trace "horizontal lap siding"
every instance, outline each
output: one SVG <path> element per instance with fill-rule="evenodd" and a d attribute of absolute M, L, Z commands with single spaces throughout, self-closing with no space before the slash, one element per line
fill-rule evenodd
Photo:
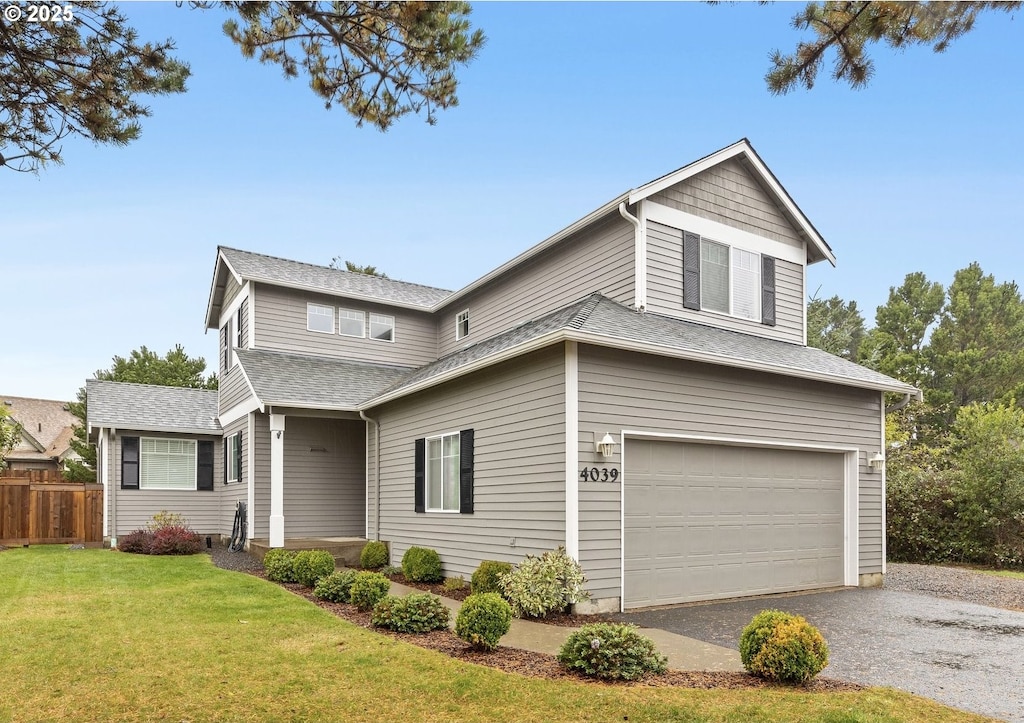
<path fill-rule="evenodd" d="M 682 231 L 656 222 L 648 222 L 647 242 L 648 294 L 648 311 L 667 315 L 717 327 L 795 343 L 803 343 L 804 305 L 803 276 L 804 268 L 798 264 L 776 258 L 776 326 L 770 326 L 754 321 L 710 312 L 690 310 L 683 307 L 682 250 Z"/>
<path fill-rule="evenodd" d="M 339 420 L 297 417 L 287 417 L 285 425 L 284 462 L 285 475 L 284 498 L 285 537 L 341 536 L 362 537 L 365 529 L 364 505 L 365 491 L 364 461 L 365 457 L 365 424 L 361 421 Z"/>
<path fill-rule="evenodd" d="M 436 360 L 436 324 L 433 316 L 427 313 L 335 298 L 331 296 L 260 284 L 255 298 L 254 311 L 255 347 L 298 354 L 315 355 L 351 360 L 415 366 Z M 344 337 L 338 334 L 338 310 L 342 308 L 365 312 L 364 328 L 368 331 L 369 313 L 377 313 L 395 317 L 394 343 L 365 338 Z M 334 307 L 334 334 L 329 334 L 307 330 L 307 302 Z"/>
<path fill-rule="evenodd" d="M 220 413 L 224 413 L 239 404 L 247 400 L 252 396 L 240 365 L 235 365 L 224 375 L 220 382 L 218 400 Z"/>
<path fill-rule="evenodd" d="M 262 413 L 256 413 L 254 423 L 254 509 L 248 511 L 253 517 L 253 538 L 267 539 L 269 535 L 270 493 L 270 442 L 269 415 Z"/>
<path fill-rule="evenodd" d="M 630 306 L 634 303 L 635 244 L 633 227 L 617 215 L 612 219 L 579 233 L 572 239 L 562 243 L 469 296 L 454 302 L 438 314 L 437 329 L 439 354 L 443 356 L 469 344 L 473 344 L 566 305 L 593 292 L 600 292 L 609 298 Z M 463 339 L 455 340 L 455 318 L 464 309 L 470 310 L 470 336 Z"/>
<path fill-rule="evenodd" d="M 183 515 L 193 530 L 201 534 L 221 534 L 220 501 L 218 474 L 222 474 L 223 466 L 222 439 L 218 436 L 191 436 L 118 430 L 115 439 L 110 478 L 117 488 L 113 495 L 116 507 L 115 529 L 110 530 L 113 535 L 120 536 L 144 527 L 157 512 L 166 511 Z M 215 489 L 211 491 L 185 490 L 121 489 L 121 440 L 123 436 L 202 440 L 214 441 L 214 475 Z"/>
<path fill-rule="evenodd" d="M 238 482 L 226 484 L 225 464 L 215 469 L 215 486 L 220 492 L 221 501 L 220 506 L 221 513 L 220 518 L 221 534 L 226 536 L 231 534 L 236 510 L 236 505 L 238 501 L 247 502 L 248 451 L 250 444 L 248 428 L 248 414 L 237 420 L 224 429 L 224 439 L 242 431 L 242 461 Z M 224 453 L 224 440 L 220 440 L 220 454 Z"/>
<path fill-rule="evenodd" d="M 612 432 L 618 444 L 611 465 L 621 471 L 622 429 L 653 432 L 747 438 L 760 441 L 795 442 L 853 447 L 860 449 L 859 550 L 861 573 L 881 572 L 881 476 L 866 464 L 867 456 L 881 449 L 879 393 L 760 373 L 581 345 L 579 366 L 580 388 L 580 466 L 608 464 L 594 453 L 594 433 Z M 618 596 L 620 577 L 620 484 L 580 483 L 580 534 L 581 558 L 595 596 Z"/>
<path fill-rule="evenodd" d="M 656 202 L 676 209 L 802 248 L 803 240 L 776 204 L 749 172 L 735 159 L 731 159 L 650 197 Z"/>
<path fill-rule="evenodd" d="M 381 538 L 392 543 L 392 560 L 398 561 L 410 545 L 428 546 L 439 551 L 447 575 L 470 575 L 483 558 L 517 562 L 527 554 L 539 554 L 565 543 L 564 482 L 564 359 L 561 347 L 540 351 L 371 411 L 381 424 Z M 475 429 L 474 514 L 416 513 L 414 509 L 414 439 L 463 430 Z"/>

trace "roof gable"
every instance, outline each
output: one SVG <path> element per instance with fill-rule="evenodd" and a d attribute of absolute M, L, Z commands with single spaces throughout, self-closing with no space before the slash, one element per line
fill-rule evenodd
<path fill-rule="evenodd" d="M 77 423 L 78 419 L 67 408 L 68 403 L 64 401 L 4 396 L 0 396 L 0 403 L 8 408 L 12 419 L 21 425 L 24 442 L 41 453 L 46 452 L 62 439 L 65 431 Z M 52 453 L 55 455 L 64 453 L 68 447 L 64 445 Z"/>

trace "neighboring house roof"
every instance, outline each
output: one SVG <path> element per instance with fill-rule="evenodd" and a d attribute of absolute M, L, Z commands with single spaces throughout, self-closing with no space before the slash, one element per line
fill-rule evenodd
<path fill-rule="evenodd" d="M 240 285 L 248 280 L 280 286 L 374 301 L 427 311 L 444 298 L 450 295 L 451 291 L 428 286 L 285 259 L 221 246 L 218 250 L 217 268 L 215 272 L 214 289 L 218 285 L 222 261 Z M 207 316 L 207 328 L 215 328 L 218 320 L 212 317 L 213 307 L 220 302 L 212 293 Z"/>
<path fill-rule="evenodd" d="M 70 440 L 73 435 L 73 426 L 79 421 L 67 408 L 67 402 L 63 401 L 7 396 L 0 395 L 0 403 L 9 408 L 12 419 L 22 426 L 22 440 L 5 459 L 12 460 L 45 460 L 62 459 L 68 456 L 77 456 L 70 448 Z"/>
<path fill-rule="evenodd" d="M 657 314 L 637 312 L 598 293 L 594 293 L 570 305 L 417 369 L 369 402 L 367 406 L 376 405 L 551 344 L 569 340 L 707 363 L 754 370 L 848 386 L 918 395 L 914 387 L 818 349 L 703 325 Z"/>
<path fill-rule="evenodd" d="M 236 349 L 236 354 L 243 371 L 257 399 L 265 406 L 270 405 L 320 409 L 357 411 L 362 403 L 394 384 L 399 379 L 409 374 L 412 368 L 301 355 L 272 351 Z"/>
<path fill-rule="evenodd" d="M 93 429 L 108 428 L 157 432 L 200 434 L 218 434 L 222 431 L 218 419 L 218 391 L 212 390 L 104 381 L 89 379 L 86 384 L 88 403 L 88 427 L 91 436 Z"/>

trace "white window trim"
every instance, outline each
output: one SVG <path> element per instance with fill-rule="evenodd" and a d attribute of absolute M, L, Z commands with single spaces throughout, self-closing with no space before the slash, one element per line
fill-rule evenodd
<path fill-rule="evenodd" d="M 140 437 L 139 450 L 139 490 L 157 490 L 186 492 L 198 490 L 198 469 L 198 444 L 196 440 L 173 437 Z M 144 473 L 146 453 L 144 447 L 144 441 L 176 441 L 191 445 L 193 450 L 193 463 L 191 471 L 192 487 L 149 486 L 144 484 Z"/>
<path fill-rule="evenodd" d="M 311 332 L 333 334 L 335 328 L 334 324 L 335 308 L 331 306 L 309 302 L 307 302 L 307 325 L 306 330 Z M 327 331 L 323 330 L 310 328 L 309 319 L 310 321 L 310 313 L 312 308 L 323 309 L 329 309 L 331 312 L 331 330 Z M 326 314 L 319 314 L 322 316 L 326 316 Z"/>
<path fill-rule="evenodd" d="M 343 308 L 338 308 L 338 335 L 350 338 L 366 338 L 367 334 L 367 313 L 362 310 Z M 344 333 L 342 330 L 342 324 L 343 316 L 346 312 L 354 314 L 359 314 L 361 318 L 360 323 L 360 334 L 357 335 Z M 349 319 L 351 322 L 355 319 Z"/>
<path fill-rule="evenodd" d="M 224 462 L 227 472 L 225 484 L 232 484 L 240 482 L 240 469 L 234 469 L 235 476 L 231 477 L 232 468 L 237 457 L 237 450 L 241 445 L 240 431 L 226 438 L 228 443 Z"/>
<path fill-rule="evenodd" d="M 235 321 L 235 341 L 236 339 L 235 348 L 243 348 L 242 338 L 243 336 L 243 332 L 242 305 L 239 305 L 234 315 Z"/>
<path fill-rule="evenodd" d="M 394 343 L 396 339 L 397 331 L 396 317 L 393 315 L 379 314 L 371 312 L 368 316 L 368 321 L 369 339 L 380 342 L 389 343 Z M 376 317 L 390 319 L 391 329 L 391 339 L 379 339 L 373 336 L 372 332 L 373 318 Z"/>
<path fill-rule="evenodd" d="M 708 308 L 704 306 L 703 292 L 701 296 L 701 312 L 718 315 L 749 322 L 761 322 L 761 282 L 763 269 L 760 252 L 701 235 L 700 243 L 708 242 L 726 247 L 728 254 L 727 268 L 728 272 L 728 312 Z M 752 254 L 758 258 L 755 265 L 758 282 L 755 286 L 756 311 L 755 316 L 750 317 L 735 313 L 735 289 L 734 258 L 733 249 Z M 701 265 L 700 272 L 703 280 L 703 257 L 699 261 Z"/>
<path fill-rule="evenodd" d="M 426 437 L 424 443 L 424 508 L 427 513 L 450 514 L 459 514 L 461 510 L 461 479 L 460 486 L 459 504 L 457 509 L 431 508 L 428 503 L 430 496 L 429 492 L 430 486 L 429 444 L 431 440 L 441 440 L 442 450 L 442 475 L 444 470 L 443 459 L 443 446 L 445 438 L 453 436 L 457 438 L 456 447 L 461 470 L 461 431 L 454 431 Z M 441 481 L 442 489 L 441 499 L 443 505 L 443 476 Z"/>
<path fill-rule="evenodd" d="M 467 308 L 457 314 L 455 318 L 456 340 L 459 340 L 469 336 L 470 332 L 469 321 L 469 309 Z M 460 333 L 463 320 L 467 325 L 467 330 L 465 334 Z"/>

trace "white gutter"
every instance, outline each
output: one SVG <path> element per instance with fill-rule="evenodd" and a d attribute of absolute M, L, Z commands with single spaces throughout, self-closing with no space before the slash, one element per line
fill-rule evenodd
<path fill-rule="evenodd" d="M 380 541 L 380 520 L 381 498 L 380 481 L 381 477 L 380 472 L 380 426 L 378 421 L 371 418 L 366 415 L 363 410 L 359 410 L 360 417 L 366 422 L 374 426 L 374 431 L 375 447 L 374 454 L 375 458 L 374 469 L 375 479 L 374 483 L 375 491 L 375 507 L 374 540 Z"/>

